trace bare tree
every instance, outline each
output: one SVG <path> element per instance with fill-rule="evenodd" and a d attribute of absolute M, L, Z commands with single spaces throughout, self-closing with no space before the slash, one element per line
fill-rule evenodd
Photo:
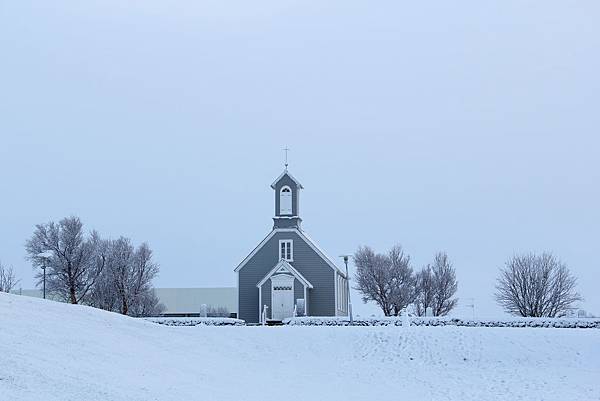
<path fill-rule="evenodd" d="M 385 316 L 397 315 L 405 308 L 415 300 L 415 280 L 412 268 L 410 266 L 410 257 L 402 250 L 401 246 L 396 245 L 386 254 L 376 254 L 370 247 L 360 247 L 354 255 L 354 262 L 357 268 L 356 278 L 357 288 L 362 294 L 363 302 L 375 301 L 382 310 Z"/>
<path fill-rule="evenodd" d="M 153 290 L 151 291 L 144 292 L 132 306 L 132 307 L 129 311 L 130 316 L 140 317 L 157 316 L 163 313 L 166 309 L 165 305 L 161 303 Z"/>
<path fill-rule="evenodd" d="M 58 224 L 53 222 L 37 225 L 33 235 L 26 243 L 26 249 L 29 259 L 35 267 L 45 266 L 47 273 L 47 291 L 56 295 L 64 300 L 74 304 L 80 303 L 85 300 L 103 269 L 105 260 L 97 251 L 101 241 L 97 233 L 93 231 L 87 238 L 83 231 L 83 225 L 78 217 L 63 218 Z M 40 284 L 43 275 L 39 271 L 36 275 Z"/>
<path fill-rule="evenodd" d="M 121 237 L 111 243 L 110 250 L 110 255 L 108 259 L 107 269 L 113 286 L 116 293 L 119 305 L 119 312 L 127 316 L 131 302 L 133 301 L 132 290 L 133 280 L 134 248 L 131 242 L 128 238 Z"/>
<path fill-rule="evenodd" d="M 14 287 L 18 284 L 20 280 L 17 280 L 12 267 L 5 266 L 0 261 L 0 292 L 4 292 L 8 293 L 12 291 Z"/>
<path fill-rule="evenodd" d="M 105 262 L 105 267 L 97 279 L 93 287 L 87 300 L 88 305 L 101 309 L 109 311 L 118 311 L 120 306 L 120 300 L 117 291 L 116 291 L 112 274 L 113 268 L 115 264 L 116 252 L 114 252 L 114 241 L 108 240 L 102 240 L 98 246 L 98 254 L 101 255 Z"/>
<path fill-rule="evenodd" d="M 154 294 L 152 282 L 159 272 L 159 266 L 153 260 L 153 253 L 148 244 L 144 242 L 136 249 L 133 262 L 133 270 L 131 290 L 131 303 L 138 306 L 140 310 L 145 310 L 149 313 L 155 314 L 160 308 L 165 309 L 158 303 L 158 299 Z"/>
<path fill-rule="evenodd" d="M 416 288 L 415 311 L 418 316 L 425 316 L 428 308 L 433 308 L 434 303 L 435 289 L 433 275 L 430 264 L 428 265 L 416 274 Z"/>
<path fill-rule="evenodd" d="M 390 296 L 391 302 L 393 306 L 393 314 L 396 316 L 409 305 L 415 301 L 415 278 L 413 270 L 410 266 L 410 256 L 405 253 L 400 245 L 395 245 L 389 252 L 387 256 L 387 261 L 389 265 L 391 285 Z"/>
<path fill-rule="evenodd" d="M 152 261 L 152 251 L 146 243 L 142 244 L 135 250 L 129 238 L 121 237 L 116 240 L 105 241 L 103 248 L 106 256 L 106 267 L 95 285 L 90 298 L 90 304 L 93 306 L 127 315 L 139 316 L 160 314 L 163 309 L 153 291 L 152 280 L 157 276 L 159 269 L 157 264 Z"/>
<path fill-rule="evenodd" d="M 119 305 L 119 299 L 109 275 L 107 274 L 105 270 L 97 280 L 93 288 L 87 301 L 87 304 L 93 307 L 109 311 L 118 311 Z"/>
<path fill-rule="evenodd" d="M 229 311 L 227 307 L 222 306 L 218 306 L 208 305 L 207 310 L 207 316 L 210 317 L 229 317 Z"/>
<path fill-rule="evenodd" d="M 509 313 L 526 317 L 557 317 L 564 316 L 567 310 L 575 303 L 583 299 L 576 291 L 576 278 L 571 275 L 566 265 L 553 255 L 549 253 L 539 255 L 529 254 L 513 256 L 500 271 L 500 276 L 497 281 L 495 297 L 498 303 Z"/>
<path fill-rule="evenodd" d="M 392 285 L 391 272 L 389 260 L 385 255 L 376 254 L 370 247 L 365 246 L 358 249 L 354 255 L 354 261 L 356 268 L 356 289 L 361 292 L 363 302 L 372 301 L 376 302 L 382 310 L 385 316 L 390 316 L 393 310 L 392 293 Z"/>
<path fill-rule="evenodd" d="M 457 304 L 459 299 L 453 298 L 457 290 L 458 284 L 455 271 L 446 253 L 440 252 L 435 255 L 434 263 L 431 268 L 433 279 L 433 287 L 434 291 L 433 302 L 433 316 L 446 316 Z"/>

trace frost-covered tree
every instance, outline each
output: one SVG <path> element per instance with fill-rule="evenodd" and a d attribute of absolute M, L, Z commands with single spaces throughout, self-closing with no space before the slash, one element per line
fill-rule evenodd
<path fill-rule="evenodd" d="M 159 272 L 159 265 L 153 261 L 153 253 L 147 243 L 142 243 L 135 251 L 133 262 L 133 268 L 132 283 L 130 287 L 131 300 L 131 304 L 134 308 L 138 308 L 139 313 L 156 314 L 165 307 L 158 303 L 158 299 L 154 293 L 152 282 Z"/>
<path fill-rule="evenodd" d="M 128 261 L 123 262 L 124 254 L 127 254 L 123 239 L 119 238 L 118 240 L 103 240 L 100 246 L 101 252 L 105 259 L 105 268 L 97 280 L 90 294 L 88 301 L 89 305 L 102 309 L 115 312 L 120 311 L 122 304 L 122 300 L 117 289 L 115 276 L 115 272 L 119 270 L 123 263 L 128 263 Z M 130 253 L 133 253 L 133 249 L 131 249 Z"/>
<path fill-rule="evenodd" d="M 386 255 L 376 254 L 370 247 L 360 247 L 354 255 L 354 260 L 357 270 L 356 274 L 357 290 L 361 291 L 363 302 L 375 301 L 380 307 L 386 316 L 397 315 L 404 309 L 414 303 L 416 313 L 420 316 L 425 315 L 427 308 L 431 308 L 434 316 L 446 316 L 456 305 L 458 300 L 454 297 L 458 285 L 454 268 L 445 253 L 436 254 L 433 264 L 429 264 L 416 274 L 410 265 L 410 256 L 404 252 L 401 246 L 395 245 Z"/>
<path fill-rule="evenodd" d="M 98 251 L 102 242 L 98 234 L 94 230 L 90 235 L 86 235 L 83 230 L 83 225 L 79 218 L 74 216 L 62 219 L 59 223 L 50 222 L 46 224 L 37 225 L 33 235 L 26 243 L 27 256 L 35 268 L 46 266 L 46 286 L 48 292 L 70 303 L 77 304 L 85 301 L 94 286 L 104 267 L 105 259 Z M 40 285 L 42 278 L 42 273 L 40 268 L 36 276 Z"/>
<path fill-rule="evenodd" d="M 417 272 L 416 277 L 416 283 L 415 287 L 416 295 L 414 304 L 415 306 L 415 311 L 418 316 L 425 316 L 429 307 L 433 309 L 435 289 L 432 271 L 430 265 L 423 267 L 421 271 Z"/>
<path fill-rule="evenodd" d="M 127 315 L 131 304 L 133 303 L 133 289 L 134 279 L 134 256 L 135 250 L 129 239 L 122 237 L 110 243 L 110 248 L 106 272 L 109 276 L 117 297 L 118 309 L 120 313 Z"/>
<path fill-rule="evenodd" d="M 93 288 L 87 301 L 88 305 L 101 309 L 109 311 L 118 311 L 119 307 L 119 300 L 113 284 L 106 271 L 101 274 Z"/>
<path fill-rule="evenodd" d="M 392 293 L 392 284 L 389 260 L 385 255 L 377 254 L 368 246 L 358 248 L 354 255 L 354 263 L 356 267 L 356 289 L 361 293 L 363 302 L 374 301 L 382 310 L 385 316 L 390 316 L 393 310 Z"/>
<path fill-rule="evenodd" d="M 363 302 L 375 301 L 382 310 L 385 316 L 397 315 L 405 308 L 414 301 L 415 292 L 414 287 L 415 281 L 413 271 L 410 265 L 410 256 L 405 254 L 400 246 L 395 246 L 386 254 L 376 254 L 370 247 L 359 247 L 354 256 L 354 262 L 357 270 L 356 275 L 356 289 L 361 291 Z"/>
<path fill-rule="evenodd" d="M 157 275 L 160 267 L 152 261 L 152 251 L 146 243 L 141 244 L 136 250 L 129 239 L 121 236 L 119 239 L 104 241 L 103 250 L 106 260 L 106 266 L 91 294 L 90 303 L 93 306 L 127 315 L 137 316 L 152 315 L 161 313 L 161 306 L 153 290 L 152 281 Z"/>
<path fill-rule="evenodd" d="M 404 309 L 414 302 L 415 298 L 415 278 L 413 270 L 410 266 L 410 256 L 405 253 L 400 245 L 395 245 L 389 252 L 387 256 L 387 261 L 389 265 L 391 285 L 390 296 L 391 302 L 393 306 L 393 314 L 396 316 Z"/>
<path fill-rule="evenodd" d="M 222 306 L 218 306 L 208 305 L 207 310 L 207 316 L 210 317 L 229 317 L 229 311 L 227 307 Z"/>
<path fill-rule="evenodd" d="M 556 257 L 548 252 L 538 255 L 531 253 L 522 255 L 516 255 L 509 259 L 500 271 L 500 276 L 497 281 L 495 298 L 501 307 L 509 313 L 526 317 L 559 317 L 565 315 L 566 311 L 583 298 L 576 291 L 576 278 L 572 276 L 567 266 Z"/>
<path fill-rule="evenodd" d="M 446 253 L 441 252 L 436 254 L 433 264 L 429 264 L 416 274 L 416 284 L 415 311 L 418 316 L 424 316 L 430 307 L 434 316 L 446 316 L 457 304 L 458 300 L 454 296 L 457 290 L 458 283 L 456 279 L 455 271 Z"/>
<path fill-rule="evenodd" d="M 443 252 L 438 252 L 435 257 L 433 265 L 430 266 L 433 280 L 433 303 L 432 307 L 434 316 L 446 316 L 457 304 L 459 299 L 453 298 L 457 290 L 458 286 L 455 270 L 448 258 L 447 254 Z"/>
<path fill-rule="evenodd" d="M 153 316 L 157 316 L 163 313 L 166 309 L 165 305 L 161 303 L 153 290 L 147 291 L 140 295 L 137 300 L 132 306 L 129 311 L 130 316 L 140 317 Z"/>
<path fill-rule="evenodd" d="M 6 266 L 0 262 L 0 292 L 6 292 L 8 293 L 12 291 L 17 284 L 18 284 L 19 280 L 17 280 L 12 267 Z"/>

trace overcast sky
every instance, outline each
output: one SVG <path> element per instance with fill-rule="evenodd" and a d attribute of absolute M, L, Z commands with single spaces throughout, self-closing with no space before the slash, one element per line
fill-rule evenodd
<path fill-rule="evenodd" d="M 0 2 L 0 260 L 15 267 L 24 289 L 34 286 L 32 266 L 25 260 L 24 243 L 38 224 L 74 214 L 107 237 L 127 236 L 150 244 L 162 269 L 156 287 L 235 286 L 234 268 L 272 228 L 274 194 L 268 185 L 283 171 L 283 147 L 290 146 L 290 171 L 302 182 L 301 215 L 304 229 L 332 256 L 354 252 L 359 245 L 369 245 L 382 252 L 399 242 L 412 257 L 415 269 L 430 261 L 437 250 L 446 250 L 456 267 L 462 308 L 474 298 L 480 316 L 500 313 L 492 298 L 498 269 L 515 252 L 550 250 L 563 259 L 578 278 L 585 309 L 600 315 L 600 130 L 600 3 L 596 1 L 399 2 L 247 1 L 18 1 Z M 356 306 L 364 314 L 372 309 Z"/>

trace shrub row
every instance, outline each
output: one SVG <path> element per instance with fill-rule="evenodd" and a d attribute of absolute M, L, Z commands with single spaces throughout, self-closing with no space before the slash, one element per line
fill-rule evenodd
<path fill-rule="evenodd" d="M 600 318 L 510 318 L 495 320 L 450 318 L 446 317 L 411 317 L 410 322 L 411 326 L 454 326 L 477 327 L 535 327 L 558 328 L 600 328 Z M 350 323 L 348 317 L 297 317 L 284 320 L 284 324 L 290 325 L 309 326 L 348 326 Z M 357 317 L 354 321 L 354 326 L 403 326 L 402 317 L 368 318 Z"/>
<path fill-rule="evenodd" d="M 211 317 L 203 317 L 189 318 L 183 317 L 177 318 L 157 317 L 155 318 L 145 318 L 145 320 L 155 323 L 170 326 L 196 326 L 200 325 L 207 326 L 241 326 L 245 324 L 244 320 L 231 318 Z"/>
<path fill-rule="evenodd" d="M 410 317 L 410 326 L 453 326 L 476 327 L 533 327 L 556 328 L 595 328 L 600 329 L 600 318 L 509 318 L 493 320 L 479 319 L 468 319 L 441 317 Z M 145 318 L 145 320 L 155 323 L 170 326 L 242 326 L 246 323 L 241 319 L 209 317 L 205 318 L 198 317 L 194 318 L 168 318 Z M 349 319 L 345 317 L 297 317 L 284 320 L 283 324 L 294 326 L 349 326 Z M 380 318 L 370 317 L 358 317 L 354 319 L 354 326 L 402 326 L 404 320 L 400 317 L 384 317 Z"/>

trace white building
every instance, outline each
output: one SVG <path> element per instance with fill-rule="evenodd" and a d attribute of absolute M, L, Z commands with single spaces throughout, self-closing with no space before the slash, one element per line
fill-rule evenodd
<path fill-rule="evenodd" d="M 166 309 L 163 315 L 172 317 L 179 316 L 199 316 L 201 305 L 207 305 L 207 307 L 217 309 L 225 309 L 230 313 L 237 313 L 238 300 L 236 287 L 217 287 L 215 288 L 156 288 L 155 292 L 161 303 L 165 305 Z M 35 289 L 20 289 L 13 292 L 21 295 L 42 298 L 42 291 Z"/>

